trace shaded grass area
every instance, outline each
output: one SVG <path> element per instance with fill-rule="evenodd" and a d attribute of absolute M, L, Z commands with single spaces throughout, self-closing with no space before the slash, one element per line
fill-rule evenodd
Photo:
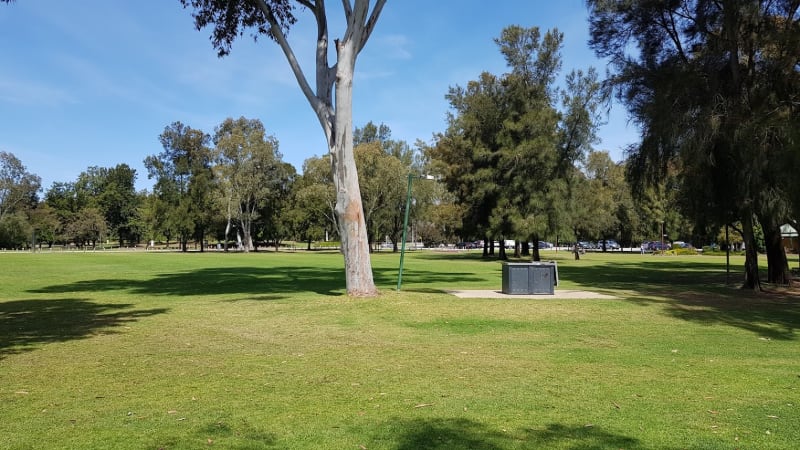
<path fill-rule="evenodd" d="M 395 293 L 398 255 L 374 255 L 375 277 L 384 294 L 375 300 L 346 298 L 339 254 L 300 253 L 275 255 L 159 254 L 0 255 L 0 357 L 0 434 L 3 448 L 338 448 L 432 449 L 779 448 L 792 448 L 800 439 L 800 377 L 797 297 L 790 291 L 754 296 L 725 284 L 724 258 L 657 258 L 634 255 L 592 255 L 577 262 L 556 254 L 563 287 L 612 292 L 619 300 L 549 300 L 459 299 L 440 293 L 445 289 L 499 289 L 500 264 L 472 254 L 414 253 L 407 255 L 403 292 Z"/>
<path fill-rule="evenodd" d="M 6 300 L 0 303 L 0 329 L 2 333 L 0 343 L 0 360 L 9 354 L 36 347 L 43 344 L 88 338 L 99 333 L 115 333 L 114 329 L 134 321 L 154 315 L 166 313 L 169 308 L 133 309 L 133 304 L 100 304 L 77 298 Z"/>

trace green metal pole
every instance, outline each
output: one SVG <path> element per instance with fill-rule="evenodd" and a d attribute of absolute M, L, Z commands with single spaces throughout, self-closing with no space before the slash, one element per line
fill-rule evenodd
<path fill-rule="evenodd" d="M 398 293 L 401 289 L 403 268 L 405 248 L 406 242 L 406 236 L 408 221 L 411 199 L 412 186 L 413 174 L 408 174 L 407 201 L 405 209 L 403 231 L 402 236 L 400 261 L 398 277 L 397 288 Z"/>

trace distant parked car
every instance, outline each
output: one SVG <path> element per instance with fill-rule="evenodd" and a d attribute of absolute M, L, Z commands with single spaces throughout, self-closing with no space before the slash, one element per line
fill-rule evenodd
<path fill-rule="evenodd" d="M 544 241 L 538 241 L 538 248 L 541 249 L 546 249 L 553 248 L 554 246 L 552 243 Z"/>
<path fill-rule="evenodd" d="M 618 250 L 621 248 L 619 244 L 614 240 L 610 239 L 606 240 L 605 239 L 605 248 L 608 250 Z M 599 241 L 597 245 L 598 245 L 598 248 L 603 248 L 603 243 L 604 241 Z"/>
<path fill-rule="evenodd" d="M 659 241 L 653 241 L 648 243 L 648 250 L 651 251 L 655 251 L 668 250 L 672 247 L 667 243 L 663 243 Z"/>
<path fill-rule="evenodd" d="M 579 248 L 586 249 L 595 249 L 596 247 L 594 243 L 587 241 L 578 241 L 577 245 L 578 245 Z"/>

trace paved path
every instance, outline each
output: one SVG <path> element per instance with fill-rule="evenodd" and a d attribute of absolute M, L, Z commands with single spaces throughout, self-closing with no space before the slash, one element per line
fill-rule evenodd
<path fill-rule="evenodd" d="M 532 295 L 517 295 L 505 294 L 498 290 L 447 290 L 446 292 L 461 298 L 497 298 L 520 299 L 536 299 L 540 300 L 559 299 L 614 299 L 618 297 L 587 291 L 576 290 L 556 289 L 553 295 L 544 294 Z"/>

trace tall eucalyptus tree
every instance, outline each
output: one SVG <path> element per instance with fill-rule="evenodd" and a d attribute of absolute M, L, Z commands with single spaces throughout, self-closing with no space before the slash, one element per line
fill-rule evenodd
<path fill-rule="evenodd" d="M 378 294 L 373 279 L 368 242 L 353 148 L 353 131 L 352 108 L 353 78 L 357 57 L 371 36 L 387 0 L 346 0 L 342 2 L 346 28 L 342 38 L 334 40 L 335 64 L 329 64 L 330 40 L 326 2 L 321 0 L 180 0 L 182 5 L 192 8 L 197 29 L 209 26 L 213 29 L 211 40 L 220 57 L 230 52 L 234 40 L 249 30 L 254 38 L 265 36 L 279 44 L 305 97 L 316 114 L 328 143 L 336 195 L 336 210 L 345 264 L 347 294 L 353 296 L 370 296 Z M 305 74 L 287 38 L 288 31 L 297 20 L 295 13 L 298 6 L 309 10 L 316 22 L 316 43 L 314 57 L 316 72 L 316 84 L 312 86 Z"/>

